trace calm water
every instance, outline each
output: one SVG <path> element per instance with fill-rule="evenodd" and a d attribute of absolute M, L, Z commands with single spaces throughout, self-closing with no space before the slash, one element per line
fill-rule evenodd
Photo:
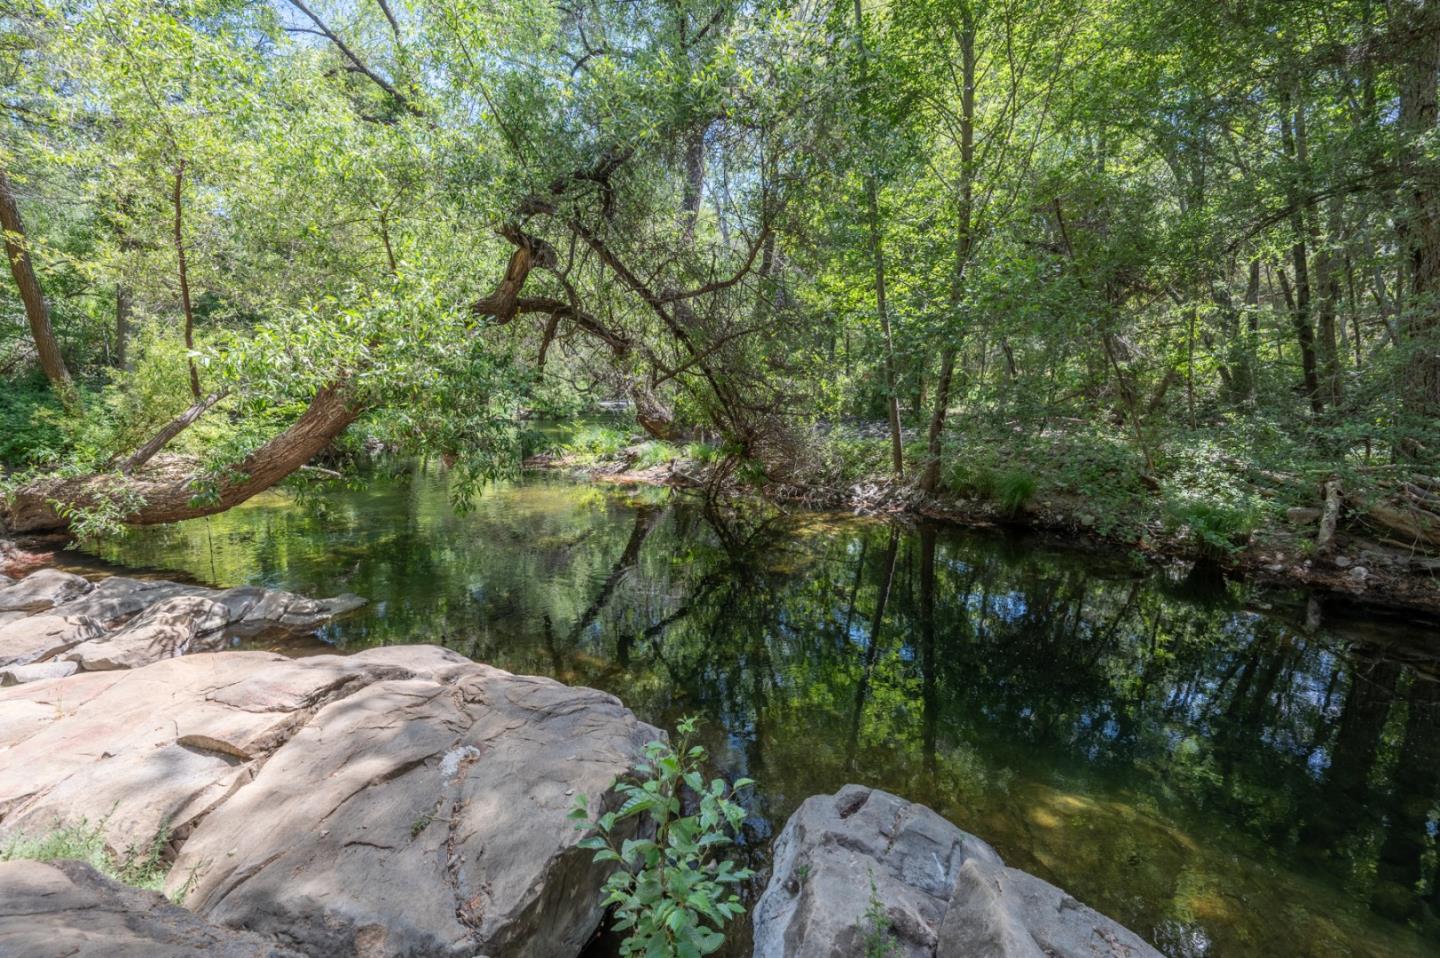
<path fill-rule="evenodd" d="M 379 644 L 438 642 L 500 667 L 608 689 L 656 725 L 693 713 L 704 716 L 716 761 L 726 773 L 759 779 L 746 839 L 756 857 L 802 798 L 856 780 L 923 802 L 994 844 L 1009 862 L 1056 882 L 1177 956 L 1439 955 L 1436 831 L 1440 785 L 1440 674 L 1424 646 L 1440 648 L 1434 624 L 1335 620 L 1307 629 L 1305 605 L 1195 576 L 995 537 L 814 516 L 708 518 L 694 501 L 663 490 L 628 491 L 537 478 L 489 489 L 467 516 L 450 509 L 443 473 L 410 467 L 302 505 L 274 494 L 215 518 L 135 533 L 95 548 L 108 561 L 186 574 L 219 586 L 255 583 L 313 594 L 362 593 L 372 604 L 323 630 L 322 640 L 348 650 Z"/>

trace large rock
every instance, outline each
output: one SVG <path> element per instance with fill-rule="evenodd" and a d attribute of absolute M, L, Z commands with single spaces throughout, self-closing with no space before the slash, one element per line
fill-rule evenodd
<path fill-rule="evenodd" d="M 143 580 L 118 575 L 99 580 L 91 591 L 60 606 L 55 610 L 57 614 L 81 615 L 103 623 L 107 627 L 115 627 L 162 601 L 179 596 L 192 595 L 212 596 L 216 590 L 164 580 Z"/>
<path fill-rule="evenodd" d="M 197 596 L 182 595 L 158 601 L 121 630 L 83 642 L 66 652 L 64 657 L 87 671 L 136 668 L 159 660 L 202 651 L 218 651 L 224 648 L 224 630 L 230 619 L 225 607 L 210 599 Z"/>
<path fill-rule="evenodd" d="M 73 861 L 53 862 L 14 861 L 0 863 L 0 954 L 7 958 L 259 958 L 302 958 L 298 953 L 278 947 L 254 934 L 215 927 L 156 893 L 130 888 L 104 877 L 88 865 Z"/>
<path fill-rule="evenodd" d="M 134 668 L 166 657 L 225 648 L 227 639 L 280 631 L 299 633 L 312 630 L 335 616 L 364 605 L 364 600 L 351 594 L 317 601 L 287 592 L 250 587 L 220 590 L 162 580 L 142 580 L 113 575 L 93 586 L 79 577 L 47 568 L 0 590 L 0 596 L 16 610 L 0 612 L 0 685 L 17 684 L 60 671 L 14 667 L 50 662 L 62 656 L 85 670 Z"/>
<path fill-rule="evenodd" d="M 567 818 L 577 792 L 599 797 L 629 768 L 643 743 L 658 736 L 609 695 L 468 663 L 442 678 L 381 681 L 326 707 L 269 760 L 253 781 L 206 818 L 185 844 L 170 875 L 173 887 L 196 878 L 185 903 L 216 921 L 269 932 L 310 954 L 350 954 L 368 948 L 374 956 L 575 956 L 598 925 L 604 868 L 595 865 Z"/>
<path fill-rule="evenodd" d="M 0 588 L 0 612 L 16 611 L 25 612 L 36 612 L 45 610 L 69 601 L 90 591 L 91 584 L 82 577 L 47 567 L 34 572 L 17 582 Z"/>
<path fill-rule="evenodd" d="M 82 615 L 60 615 L 45 612 L 0 624 L 0 667 L 20 666 L 47 661 L 81 643 L 104 634 L 104 629 L 98 621 Z"/>
<path fill-rule="evenodd" d="M 168 880 L 171 891 L 189 890 L 184 903 L 212 921 L 267 933 L 309 955 L 410 956 L 575 956 L 598 925 L 604 867 L 595 865 L 567 818 L 577 793 L 589 794 L 596 813 L 615 778 L 631 768 L 644 741 L 660 736 L 609 695 L 491 669 L 438 647 L 416 646 L 293 660 L 261 652 L 226 652 L 173 658 L 133 670 L 92 672 L 0 690 L 0 832 L 38 833 L 82 817 L 102 827 L 111 848 L 143 847 L 162 831 L 179 850 Z"/>
<path fill-rule="evenodd" d="M 91 592 L 57 607 L 56 614 L 83 615 L 112 627 L 126 621 L 164 601 L 184 596 L 208 599 L 225 608 L 228 626 L 251 631 L 280 628 L 306 632 L 317 627 L 335 616 L 364 606 L 365 600 L 350 593 L 327 599 L 312 599 L 287 592 L 251 586 L 220 590 L 165 580 L 140 580 L 122 576 L 113 576 L 100 581 Z"/>
<path fill-rule="evenodd" d="M 890 954 L 912 958 L 947 956 L 970 958 L 1160 958 L 1159 953 L 1132 932 L 1081 903 L 1052 884 L 1005 865 L 993 848 L 926 808 L 881 791 L 850 784 L 833 796 L 812 796 L 793 814 L 775 843 L 772 878 L 754 910 L 755 958 L 841 958 L 888 946 Z"/>
<path fill-rule="evenodd" d="M 238 587 L 216 593 L 209 596 L 229 609 L 231 626 L 254 630 L 282 628 L 298 631 L 310 631 L 332 618 L 365 605 L 363 598 L 349 593 L 326 599 L 313 599 L 282 591 L 269 590 L 258 587 Z"/>
<path fill-rule="evenodd" d="M 92 672 L 0 690 L 0 832 L 40 833 L 82 819 L 102 826 L 113 849 L 147 846 L 162 830 L 183 836 L 199 818 L 252 776 L 252 766 L 276 750 L 323 705 L 378 680 L 412 677 L 414 670 L 373 660 L 370 655 L 317 657 L 300 661 L 262 652 L 233 652 L 168 659 L 138 670 Z M 7 742 L 10 727 L 26 729 L 21 738 Z"/>

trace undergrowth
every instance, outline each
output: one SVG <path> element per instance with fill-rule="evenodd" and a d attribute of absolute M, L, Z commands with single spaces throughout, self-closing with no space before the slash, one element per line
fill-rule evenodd
<path fill-rule="evenodd" d="M 168 826 L 161 829 L 147 844 L 129 846 L 120 854 L 114 853 L 107 845 L 104 834 L 104 821 L 92 824 L 83 819 L 78 822 L 57 827 L 47 832 L 36 834 L 17 834 L 0 843 L 0 861 L 29 860 L 45 862 L 61 860 L 78 860 L 88 864 L 107 877 L 133 887 L 154 891 L 162 891 L 170 867 L 164 856 L 170 837 Z M 190 889 L 188 882 L 171 897 L 178 901 Z"/>

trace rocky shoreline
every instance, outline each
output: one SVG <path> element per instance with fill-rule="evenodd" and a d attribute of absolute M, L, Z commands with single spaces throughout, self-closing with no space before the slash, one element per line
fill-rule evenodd
<path fill-rule="evenodd" d="M 360 601 L 352 597 L 320 601 L 261 590 L 217 590 L 114 576 L 96 583 L 51 568 L 0 585 L 0 664 L 12 685 L 0 689 L 0 849 L 10 840 L 88 822 L 117 855 L 136 848 L 158 849 L 176 908 L 157 895 L 124 887 L 75 862 L 0 861 L 0 953 L 10 958 L 88 955 L 364 958 L 507 956 L 577 958 L 604 921 L 601 890 L 608 865 L 596 862 L 569 818 L 577 795 L 587 795 L 592 816 L 615 807 L 614 781 L 635 771 L 644 743 L 663 736 L 609 694 L 494 669 L 437 646 L 397 646 L 295 659 L 268 652 L 223 650 L 226 631 L 249 623 L 314 624 Z M 805 801 L 776 841 L 771 879 L 755 910 L 755 955 L 770 958 L 862 954 L 870 942 L 896 956 L 987 954 L 1017 958 L 1157 955 L 1135 935 L 1040 880 L 1004 866 L 992 848 L 921 806 L 858 785 Z"/>

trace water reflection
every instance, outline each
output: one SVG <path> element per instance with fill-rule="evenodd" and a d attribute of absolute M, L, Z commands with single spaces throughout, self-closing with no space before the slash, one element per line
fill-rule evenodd
<path fill-rule="evenodd" d="M 113 561 L 182 570 L 222 586 L 253 582 L 318 594 L 350 589 L 373 599 L 369 608 L 328 628 L 323 638 L 342 647 L 438 641 L 484 662 L 609 689 L 657 724 L 698 712 L 710 723 L 712 751 L 727 771 L 760 780 L 747 831 L 757 850 L 803 797 L 855 780 L 924 802 L 995 844 L 1008 861 L 1060 884 L 1176 955 L 1422 955 L 1437 951 L 1436 819 L 1440 784 L 1440 680 L 1424 655 L 1394 656 L 1382 644 L 1414 650 L 1434 634 L 1428 625 L 1366 625 L 1307 628 L 1304 607 L 1281 613 L 1259 608 L 1243 590 L 1181 570 L 1153 573 L 1119 560 L 1062 553 L 1007 539 L 807 516 L 718 516 L 660 489 L 631 493 L 536 479 L 490 490 L 466 516 L 450 509 L 443 476 L 415 469 L 330 494 L 304 508 L 272 497 L 212 519 L 138 533 L 99 548 Z"/>

